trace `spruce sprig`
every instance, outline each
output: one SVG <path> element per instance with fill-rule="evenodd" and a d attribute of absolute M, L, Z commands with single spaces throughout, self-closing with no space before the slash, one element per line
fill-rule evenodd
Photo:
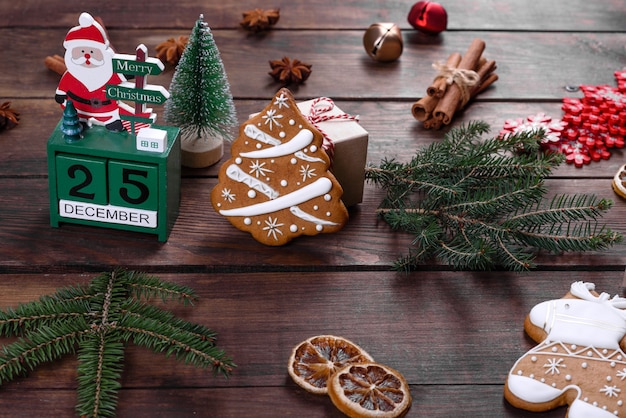
<path fill-rule="evenodd" d="M 418 151 L 407 164 L 385 159 L 379 165 L 366 168 L 366 178 L 387 192 L 377 212 L 393 229 L 406 231 L 414 236 L 408 254 L 396 261 L 394 267 L 399 270 L 409 270 L 430 259 L 438 259 L 457 269 L 484 270 L 500 267 L 515 271 L 522 271 L 535 267 L 533 260 L 537 249 L 554 252 L 600 250 L 622 241 L 622 235 L 598 223 L 598 219 L 612 206 L 613 201 L 584 194 L 554 196 L 548 204 L 545 200 L 546 191 L 545 180 L 564 159 L 562 154 L 539 152 L 539 143 L 544 134 L 541 130 L 508 135 L 502 138 L 483 138 L 489 131 L 488 123 L 475 121 L 449 131 L 441 142 L 434 143 Z"/>
<path fill-rule="evenodd" d="M 192 289 L 137 272 L 121 270 L 96 276 L 86 287 L 68 287 L 34 301 L 0 312 L 0 336 L 18 337 L 16 341 L 0 348 L 0 384 L 25 374 L 41 364 L 53 361 L 67 354 L 78 353 L 78 401 L 76 409 L 78 415 L 88 417 L 112 417 L 115 413 L 126 344 L 131 342 L 201 368 L 211 368 L 214 374 L 230 375 L 235 365 L 225 353 L 216 347 L 216 334 L 207 327 L 182 320 L 171 313 L 147 303 L 151 299 L 174 300 L 184 304 L 191 304 L 196 297 Z"/>

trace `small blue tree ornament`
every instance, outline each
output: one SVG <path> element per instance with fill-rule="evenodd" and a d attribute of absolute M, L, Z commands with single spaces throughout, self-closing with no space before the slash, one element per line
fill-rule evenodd
<path fill-rule="evenodd" d="M 83 138 L 82 131 L 83 131 L 83 127 L 79 120 L 78 114 L 74 105 L 72 101 L 68 100 L 65 108 L 63 112 L 63 116 L 62 125 L 61 129 L 64 135 L 64 138 L 67 143 L 73 143 L 79 141 Z"/>

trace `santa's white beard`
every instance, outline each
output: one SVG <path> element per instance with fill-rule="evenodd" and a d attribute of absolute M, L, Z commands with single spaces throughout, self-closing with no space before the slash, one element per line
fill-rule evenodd
<path fill-rule="evenodd" d="M 90 92 L 103 87 L 111 78 L 113 74 L 112 54 L 111 54 L 109 49 L 103 51 L 103 61 L 102 65 L 90 67 L 86 67 L 82 65 L 77 64 L 72 61 L 71 50 L 67 49 L 65 56 L 65 62 L 68 72 L 78 79 Z"/>

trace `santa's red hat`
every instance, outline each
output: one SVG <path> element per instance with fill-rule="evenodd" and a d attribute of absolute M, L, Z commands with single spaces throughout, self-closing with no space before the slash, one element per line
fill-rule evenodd
<path fill-rule="evenodd" d="M 84 12 L 79 16 L 79 26 L 74 27 L 67 33 L 63 45 L 67 50 L 76 46 L 83 46 L 94 47 L 100 49 L 106 49 L 110 45 L 103 27 L 88 13 Z"/>

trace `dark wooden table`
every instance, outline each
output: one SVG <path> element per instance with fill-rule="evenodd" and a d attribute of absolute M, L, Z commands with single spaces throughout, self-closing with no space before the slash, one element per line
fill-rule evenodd
<path fill-rule="evenodd" d="M 148 272 L 195 289 L 201 298 L 193 308 L 174 307 L 176 314 L 216 330 L 219 343 L 239 366 L 227 380 L 131 345 L 128 349 L 118 407 L 119 417 L 341 417 L 328 398 L 311 395 L 294 384 L 287 374 L 286 362 L 293 346 L 314 334 L 336 334 L 357 342 L 379 361 L 400 370 L 410 383 L 413 401 L 410 417 L 563 417 L 565 409 L 537 415 L 514 409 L 502 397 L 504 377 L 517 358 L 534 345 L 523 333 L 523 318 L 536 303 L 563 295 L 573 280 L 594 281 L 600 290 L 621 295 L 626 251 L 621 245 L 604 252 L 560 255 L 538 254 L 538 269 L 528 273 L 450 271 L 446 266 L 428 265 L 410 274 L 396 273 L 389 266 L 406 251 L 411 237 L 393 231 L 374 215 L 384 193 L 367 184 L 363 203 L 350 209 L 350 222 L 337 234 L 300 238 L 280 248 L 266 247 L 234 228 L 211 208 L 209 192 L 216 183 L 217 168 L 183 171 L 180 215 L 166 244 L 151 235 L 75 225 L 50 228 L 46 152 L 46 142 L 61 115 L 53 97 L 60 76 L 43 67 L 44 56 L 63 53 L 62 39 L 83 10 L 102 18 L 118 52 L 130 53 L 142 42 L 154 56 L 156 45 L 170 37 L 188 34 L 200 12 L 211 27 L 228 74 L 240 122 L 264 107 L 279 87 L 268 75 L 268 61 L 288 55 L 313 64 L 313 73 L 306 84 L 292 89 L 298 101 L 328 95 L 346 112 L 360 115 L 362 125 L 369 133 L 368 161 L 376 164 L 385 157 L 407 160 L 420 147 L 440 139 L 445 131 L 426 131 L 410 114 L 411 103 L 423 95 L 434 74 L 430 64 L 455 52 L 463 53 L 474 37 L 486 40 L 485 57 L 497 60 L 499 81 L 456 117 L 451 127 L 477 118 L 489 122 L 497 134 L 505 120 L 543 112 L 560 119 L 562 97 L 581 97 L 565 90 L 565 85 L 614 85 L 614 71 L 626 66 L 626 6 L 623 0 L 572 1 L 482 0 L 447 1 L 448 30 L 435 38 L 416 33 L 405 20 L 412 2 L 363 0 L 277 0 L 261 7 L 280 8 L 281 18 L 275 30 L 255 36 L 238 27 L 242 12 L 259 6 L 258 2 L 192 1 L 108 1 L 89 7 L 81 1 L 3 1 L 0 10 L 0 102 L 8 100 L 22 113 L 19 127 L 0 133 L 0 307 L 16 306 L 62 286 L 86 283 L 97 273 L 120 267 Z M 73 416 L 76 399 L 76 357 L 71 356 L 0 387 L 0 417 Z M 610 159 L 581 169 L 563 165 L 548 182 L 549 193 L 591 192 L 617 201 L 603 221 L 619 232 L 626 232 L 626 203 L 611 192 L 611 178 L 626 159 L 620 149 Z M 403 29 L 404 51 L 400 60 L 390 64 L 375 63 L 362 48 L 363 31 L 373 22 L 395 22 Z M 150 82 L 168 86 L 174 69 L 170 68 Z"/>

